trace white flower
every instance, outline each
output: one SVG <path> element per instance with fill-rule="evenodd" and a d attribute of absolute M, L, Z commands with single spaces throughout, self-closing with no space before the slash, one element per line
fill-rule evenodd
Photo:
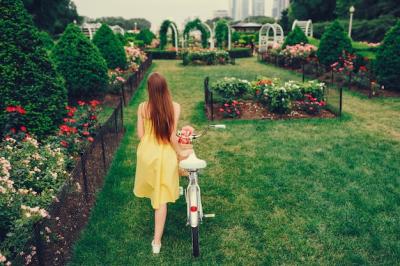
<path fill-rule="evenodd" d="M 4 263 L 5 261 L 6 263 L 7 258 L 1 253 L 0 254 L 0 262 Z"/>

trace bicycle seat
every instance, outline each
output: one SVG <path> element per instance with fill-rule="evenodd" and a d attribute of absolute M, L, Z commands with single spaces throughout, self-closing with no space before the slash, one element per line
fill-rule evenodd
<path fill-rule="evenodd" d="M 179 166 L 184 169 L 201 169 L 205 168 L 207 164 L 206 163 L 205 161 L 197 158 L 194 152 L 192 153 L 191 153 L 187 159 L 183 160 L 179 163 Z"/>

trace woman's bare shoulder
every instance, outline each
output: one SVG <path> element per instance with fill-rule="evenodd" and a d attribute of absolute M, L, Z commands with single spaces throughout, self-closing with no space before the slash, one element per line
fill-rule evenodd
<path fill-rule="evenodd" d="M 180 104 L 174 101 L 173 100 L 173 104 L 174 108 L 180 110 Z"/>

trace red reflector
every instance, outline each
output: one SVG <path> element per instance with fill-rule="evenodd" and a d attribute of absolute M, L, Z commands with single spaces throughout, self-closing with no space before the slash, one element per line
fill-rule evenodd
<path fill-rule="evenodd" d="M 190 208 L 191 212 L 196 212 L 197 211 L 197 207 L 195 206 L 193 206 Z"/>

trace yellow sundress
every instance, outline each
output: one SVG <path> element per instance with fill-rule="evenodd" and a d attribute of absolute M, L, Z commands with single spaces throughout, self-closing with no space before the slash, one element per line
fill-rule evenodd
<path fill-rule="evenodd" d="M 176 153 L 170 143 L 166 144 L 158 143 L 155 135 L 152 129 L 153 127 L 150 119 L 144 118 L 144 134 L 137 148 L 137 162 L 134 188 L 133 192 L 138 197 L 143 197 L 150 198 L 152 207 L 155 209 L 159 208 L 160 204 L 170 202 L 175 202 L 179 197 L 179 186 L 178 161 Z"/>

